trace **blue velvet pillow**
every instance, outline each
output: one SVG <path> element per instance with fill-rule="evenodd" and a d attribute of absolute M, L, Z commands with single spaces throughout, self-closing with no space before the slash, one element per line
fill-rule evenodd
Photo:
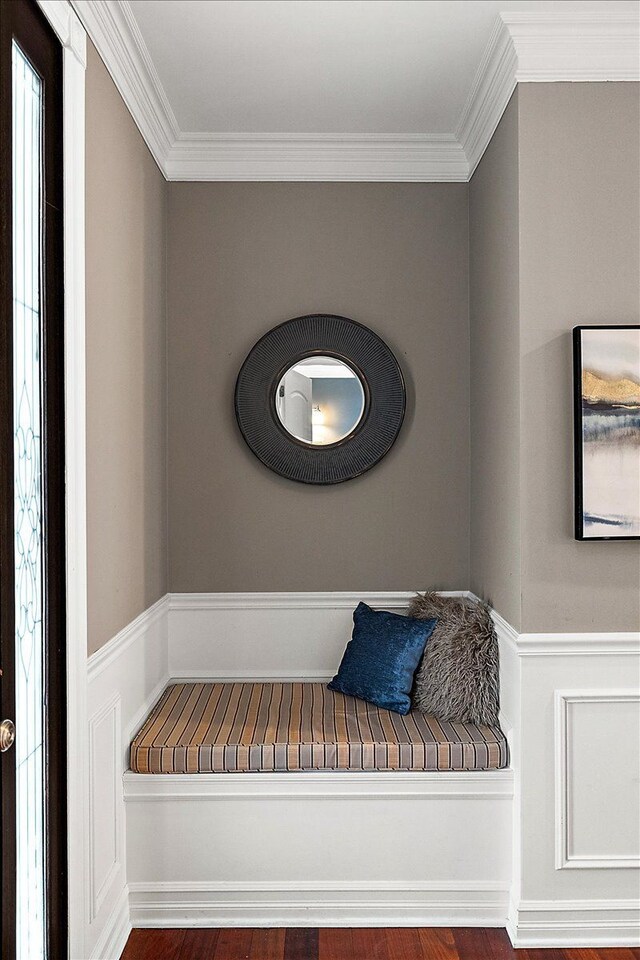
<path fill-rule="evenodd" d="M 375 611 L 362 601 L 353 613 L 354 627 L 351 639 L 346 648 L 338 673 L 328 685 L 329 689 L 366 700 L 386 709 L 402 714 L 407 714 L 411 706 L 410 696 L 415 672 L 429 637 L 436 624 L 437 619 L 419 620 L 385 611 Z"/>

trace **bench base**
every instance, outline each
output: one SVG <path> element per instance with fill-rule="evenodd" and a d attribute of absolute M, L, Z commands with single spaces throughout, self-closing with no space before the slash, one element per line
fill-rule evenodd
<path fill-rule="evenodd" d="M 505 926 L 511 868 L 512 774 L 511 770 L 450 773 L 333 773 L 146 775 L 127 773 L 124 778 L 127 832 L 127 868 L 133 926 L 443 926 L 458 925 Z"/>

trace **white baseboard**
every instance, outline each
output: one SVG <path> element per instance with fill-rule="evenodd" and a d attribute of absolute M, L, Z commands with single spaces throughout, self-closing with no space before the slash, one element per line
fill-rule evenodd
<path fill-rule="evenodd" d="M 543 901 L 521 901 L 518 907 L 510 907 L 507 929 L 514 946 L 519 948 L 554 947 L 619 947 L 640 945 L 640 907 L 637 900 L 607 900 Z"/>
<path fill-rule="evenodd" d="M 505 884 L 487 882 L 463 883 L 335 882 L 296 882 L 283 883 L 172 883 L 132 884 L 130 890 L 131 918 L 135 927 L 258 927 L 315 926 L 372 927 L 423 926 L 504 926 L 508 894 Z"/>
<path fill-rule="evenodd" d="M 103 925 L 101 934 L 97 941 L 91 954 L 91 960 L 119 960 L 123 951 L 132 928 L 130 917 L 129 898 L 129 890 L 124 886 L 113 910 Z M 85 960 L 85 958 L 76 958 L 72 957 L 71 960 Z"/>

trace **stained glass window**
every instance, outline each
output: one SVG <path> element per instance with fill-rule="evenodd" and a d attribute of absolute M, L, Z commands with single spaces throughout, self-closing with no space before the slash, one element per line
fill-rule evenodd
<path fill-rule="evenodd" d="M 16 698 L 17 862 L 17 960 L 41 960 L 45 956 L 44 783 L 43 625 L 42 458 L 41 433 L 41 312 L 40 308 L 42 157 L 42 81 L 15 42 L 12 49 L 13 163 L 13 261 L 14 423 Z"/>

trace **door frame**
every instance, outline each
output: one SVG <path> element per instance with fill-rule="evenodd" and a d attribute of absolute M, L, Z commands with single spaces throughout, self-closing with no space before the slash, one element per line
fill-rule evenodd
<path fill-rule="evenodd" d="M 63 166 L 64 198 L 64 373 L 65 379 L 66 553 L 67 767 L 67 822 L 69 957 L 73 960 L 84 960 L 86 932 L 88 921 L 88 842 L 89 830 L 87 776 L 87 617 L 86 476 L 85 313 L 85 96 L 86 32 L 68 0 L 36 0 L 63 46 Z"/>

